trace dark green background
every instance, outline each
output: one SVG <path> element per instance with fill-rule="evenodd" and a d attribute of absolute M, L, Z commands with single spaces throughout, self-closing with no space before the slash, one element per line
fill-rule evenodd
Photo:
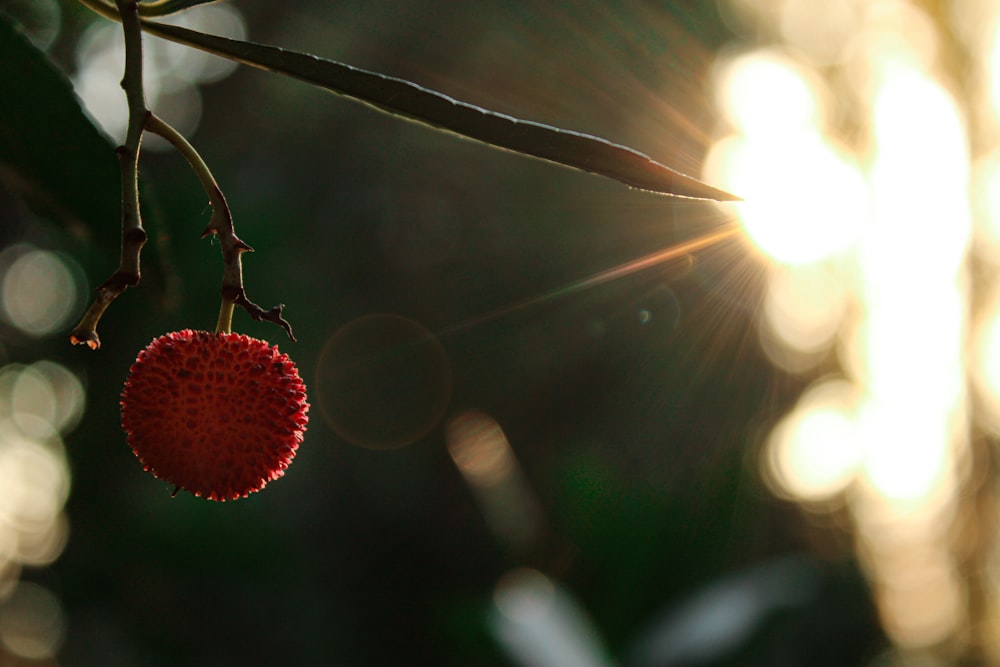
<path fill-rule="evenodd" d="M 141 470 L 118 425 L 118 393 L 136 352 L 164 331 L 214 326 L 221 266 L 217 244 L 198 238 L 210 215 L 203 191 L 176 154 L 145 152 L 141 164 L 148 230 L 143 283 L 115 303 L 101 324 L 102 350 L 71 348 L 63 337 L 4 340 L 8 361 L 54 358 L 87 378 L 88 412 L 66 442 L 73 474 L 69 545 L 53 567 L 23 573 L 57 592 L 70 622 L 60 661 L 67 665 L 511 665 L 485 626 L 497 580 L 511 568 L 530 565 L 560 582 L 585 606 L 614 656 L 629 665 L 629 648 L 658 618 L 711 586 L 769 562 L 802 596 L 770 613 L 718 656 L 669 664 L 840 666 L 865 663 L 882 643 L 862 581 L 842 544 L 768 493 L 757 472 L 761 441 L 809 378 L 789 378 L 772 369 L 757 347 L 755 319 L 763 277 L 762 260 L 741 240 L 732 240 L 691 257 L 489 318 L 499 311 L 732 221 L 726 208 L 635 192 L 616 183 L 498 151 L 406 123 L 299 83 L 245 68 L 202 90 L 205 114 L 192 140 L 214 171 L 232 206 L 239 235 L 257 250 L 244 260 L 248 294 L 265 308 L 282 301 L 300 342 L 237 312 L 235 329 L 280 344 L 314 386 L 321 347 L 344 324 L 370 313 L 400 314 L 437 333 L 452 366 L 453 390 L 447 415 L 480 408 L 501 424 L 546 515 L 547 534 L 527 553 L 512 554 L 497 543 L 444 446 L 442 423 L 410 447 L 386 451 L 363 450 L 338 438 L 315 404 L 307 437 L 286 476 L 248 499 L 222 505 L 179 494 Z M 408 79 L 498 111 L 598 135 L 636 148 L 696 176 L 714 129 L 709 78 L 713 57 L 731 38 L 711 2 L 241 2 L 251 39 L 306 51 Z M 43 150 L 44 164 L 112 186 L 93 193 L 95 213 L 80 226 L 25 208 L 10 182 L 0 180 L 0 241 L 23 240 L 73 253 L 94 286 L 111 274 L 117 260 L 117 218 L 94 221 L 118 203 L 115 163 Z M 91 16 L 65 1 L 63 31 L 51 55 L 71 71 L 74 42 Z M 33 95 L 22 92 L 3 101 L 27 115 L 50 106 L 48 89 Z M 8 69 L 0 77 L 10 87 L 24 80 Z"/>

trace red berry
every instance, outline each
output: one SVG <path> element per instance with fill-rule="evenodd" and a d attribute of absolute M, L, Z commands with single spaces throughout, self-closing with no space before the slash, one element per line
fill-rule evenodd
<path fill-rule="evenodd" d="M 307 423 L 306 387 L 289 357 L 263 341 L 238 334 L 183 330 L 159 337 L 137 356 L 121 395 L 122 421 L 129 445 L 148 471 L 161 479 L 198 496 L 221 501 L 244 497 L 284 474 L 302 440 Z"/>

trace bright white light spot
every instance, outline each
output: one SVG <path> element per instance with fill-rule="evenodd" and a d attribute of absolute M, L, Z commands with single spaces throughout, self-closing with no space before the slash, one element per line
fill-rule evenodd
<path fill-rule="evenodd" d="M 69 490 L 69 479 L 67 465 L 61 450 L 61 443 L 53 445 L 43 445 L 25 438 L 7 436 L 0 443 L 0 531 L 7 524 L 8 529 L 33 532 L 54 522 L 61 511 Z"/>
<path fill-rule="evenodd" d="M 926 407 L 905 400 L 916 392 L 911 391 L 900 400 L 872 401 L 863 408 L 860 429 L 865 449 L 865 472 L 871 484 L 878 493 L 890 500 L 899 501 L 917 501 L 932 494 L 941 484 L 950 480 L 950 435 L 942 421 L 940 408 L 929 412 Z M 913 382 L 917 389 L 924 379 Z"/>
<path fill-rule="evenodd" d="M 25 250 L 21 246 L 16 257 L 6 269 L 2 276 L 2 286 L 0 290 L 0 302 L 6 321 L 29 335 L 40 336 L 52 333 L 62 328 L 74 311 L 76 304 L 77 287 L 73 274 L 59 256 L 54 253 L 38 249 Z"/>
<path fill-rule="evenodd" d="M 890 199 L 898 212 L 919 212 L 922 226 L 905 225 L 913 237 L 917 231 L 939 231 L 945 216 L 966 208 L 969 161 L 965 128 L 955 102 L 941 86 L 906 64 L 889 59 L 883 66 L 880 86 L 875 97 L 873 112 L 873 122 L 876 139 L 876 151 L 872 177 L 879 190 L 879 199 Z M 969 222 L 962 217 L 957 236 L 961 239 Z M 919 239 L 931 243 L 939 239 Z M 907 224 L 905 220 L 896 220 L 899 225 Z M 897 242 L 910 240 L 902 236 Z M 951 238 L 957 234 L 942 235 Z M 922 196 L 913 196 L 918 191 Z"/>
<path fill-rule="evenodd" d="M 819 261 L 843 251 L 857 241 L 870 218 L 868 189 L 857 167 L 849 158 L 835 150 L 817 134 L 789 132 L 782 137 L 731 138 L 715 145 L 706 164 L 707 177 L 746 198 L 736 208 L 752 240 L 764 253 L 782 263 L 803 263 Z"/>
<path fill-rule="evenodd" d="M 852 481 L 862 456 L 859 439 L 854 422 L 853 405 L 856 401 L 857 390 L 846 381 L 826 381 L 809 390 L 801 399 L 795 410 L 775 428 L 768 443 L 769 452 L 770 476 L 784 493 L 800 500 L 819 501 L 828 499 L 840 492 Z"/>
<path fill-rule="evenodd" d="M 782 263 L 808 263 L 837 254 L 855 243 L 870 218 L 869 191 L 856 162 L 824 137 L 820 110 L 826 94 L 816 80 L 788 58 L 774 52 L 760 51 L 737 58 L 721 70 L 720 91 L 722 109 L 738 134 L 716 144 L 706 160 L 705 177 L 745 198 L 736 208 L 752 240 L 763 252 Z"/>
<path fill-rule="evenodd" d="M 821 125 L 818 84 L 812 77 L 808 77 L 794 61 L 778 52 L 756 51 L 735 59 L 722 69 L 720 91 L 720 106 L 728 121 L 739 131 L 748 136 L 773 138 L 806 127 Z"/>

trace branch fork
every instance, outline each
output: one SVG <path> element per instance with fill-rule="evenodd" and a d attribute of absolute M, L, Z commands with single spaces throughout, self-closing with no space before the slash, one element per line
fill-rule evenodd
<path fill-rule="evenodd" d="M 112 302 L 129 287 L 137 285 L 141 278 L 141 251 L 148 237 L 142 225 L 138 186 L 138 163 L 143 133 L 148 131 L 163 137 L 179 151 L 193 168 L 207 193 L 213 210 L 212 216 L 202 236 L 217 235 L 220 241 L 224 267 L 221 291 L 222 301 L 216 331 L 229 333 L 231 329 L 234 306 L 238 305 L 246 310 L 255 321 L 270 321 L 282 327 L 291 340 L 295 340 L 290 324 L 282 318 L 282 304 L 266 311 L 247 298 L 243 284 L 241 256 L 253 249 L 236 235 L 231 212 L 225 197 L 208 167 L 196 150 L 178 131 L 150 111 L 145 101 L 142 68 L 141 14 L 149 12 L 152 7 L 168 8 L 178 3 L 168 0 L 140 5 L 136 0 L 116 0 L 117 18 L 122 23 L 126 49 L 125 69 L 121 85 L 126 93 L 129 111 L 125 143 L 116 150 L 121 167 L 122 199 L 122 238 L 120 263 L 113 275 L 98 287 L 98 295 L 70 336 L 72 344 L 84 344 L 93 349 L 100 348 L 100 339 L 96 330 L 99 321 Z"/>

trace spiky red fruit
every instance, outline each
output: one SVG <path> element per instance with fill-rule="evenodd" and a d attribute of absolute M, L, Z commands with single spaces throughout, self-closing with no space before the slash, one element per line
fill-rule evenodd
<path fill-rule="evenodd" d="M 274 345 L 243 335 L 184 330 L 160 336 L 138 355 L 121 395 L 122 423 L 129 444 L 148 472 L 192 494 L 215 500 L 229 500 L 244 497 L 283 475 L 296 453 L 307 424 L 306 388 L 293 362 Z"/>

